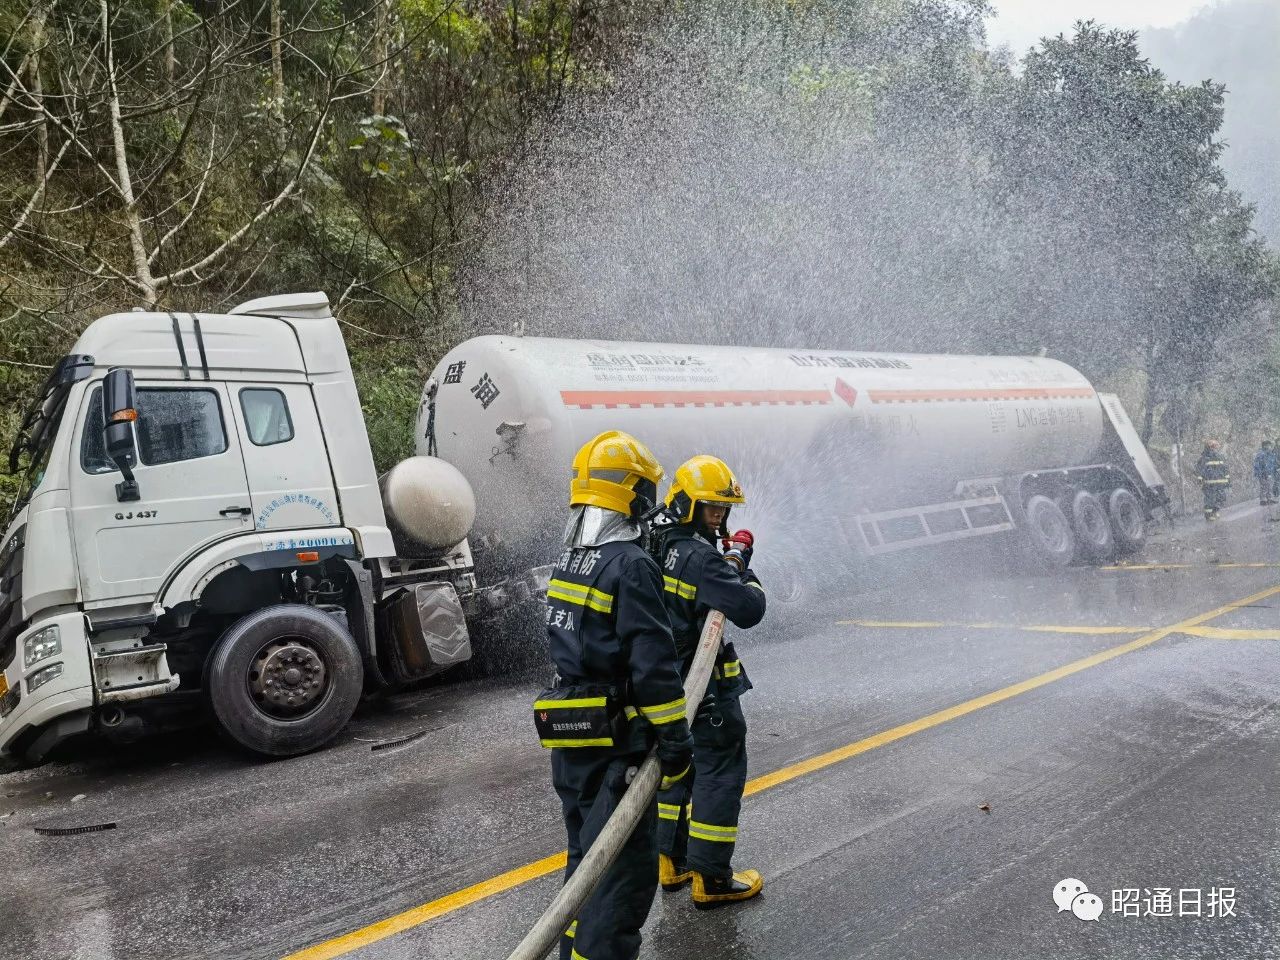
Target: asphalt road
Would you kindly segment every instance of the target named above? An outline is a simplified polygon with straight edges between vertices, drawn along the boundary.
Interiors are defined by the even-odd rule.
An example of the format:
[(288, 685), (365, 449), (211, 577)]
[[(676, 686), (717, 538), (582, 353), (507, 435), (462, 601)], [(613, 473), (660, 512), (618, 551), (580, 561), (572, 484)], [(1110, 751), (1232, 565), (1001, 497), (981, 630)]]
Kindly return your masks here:
[[(1280, 527), (1258, 508), (1245, 508), (1211, 529), (1195, 524), (1152, 545), (1139, 565), (1034, 576), (963, 559), (909, 571), (848, 596), (821, 596), (801, 608), (779, 609), (737, 644), (756, 688), (746, 699), (752, 779), (736, 860), (767, 875), (761, 899), (710, 913), (694, 912), (687, 893), (657, 895), (642, 958), (1119, 958), (1280, 958)], [(274, 764), (254, 762), (199, 733), (0, 775), (0, 928), (6, 957), (83, 958), (235, 957), (504, 958), (555, 892), (563, 834), (545, 755), (534, 741), (527, 707), (541, 677), (438, 686), (363, 711), (332, 749)], [(1078, 879), (1100, 900), (1101, 918), (1092, 923), (1054, 905), (1054, 889), (1065, 878)], [(114, 831), (43, 837), (32, 828), (109, 823)]]

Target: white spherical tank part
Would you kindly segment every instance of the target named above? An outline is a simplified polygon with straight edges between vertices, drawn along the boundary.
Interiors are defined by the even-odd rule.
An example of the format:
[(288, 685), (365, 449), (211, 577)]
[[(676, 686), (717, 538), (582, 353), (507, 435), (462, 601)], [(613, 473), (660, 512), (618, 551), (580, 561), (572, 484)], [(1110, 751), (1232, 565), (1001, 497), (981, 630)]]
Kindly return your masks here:
[(471, 485), (458, 469), (446, 461), (430, 456), (415, 456), (400, 462), (383, 477), (381, 483), (384, 508), (393, 533), (406, 537), (416, 545), (432, 550), (442, 550), (456, 545), (466, 538), (475, 520), (476, 500)]

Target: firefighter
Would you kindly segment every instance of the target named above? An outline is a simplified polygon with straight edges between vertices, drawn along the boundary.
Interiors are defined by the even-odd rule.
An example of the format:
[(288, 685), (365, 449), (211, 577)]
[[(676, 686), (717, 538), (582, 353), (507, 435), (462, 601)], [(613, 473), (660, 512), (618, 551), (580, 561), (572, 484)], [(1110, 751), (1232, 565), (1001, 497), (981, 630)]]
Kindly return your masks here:
[(1272, 449), (1277, 461), (1277, 469), (1273, 476), (1273, 483), (1270, 497), (1273, 504), (1280, 501), (1280, 440), (1272, 441)]
[(1229, 468), (1220, 451), (1220, 443), (1215, 439), (1207, 439), (1202, 453), (1197, 463), (1197, 477), (1202, 487), (1204, 502), (1204, 515), (1207, 521), (1212, 522), (1218, 520), (1220, 508), (1225, 504), (1228, 489), (1231, 482)]
[[(676, 891), (691, 881), (694, 906), (705, 909), (752, 898), (763, 888), (763, 877), (755, 870), (734, 871), (731, 866), (746, 775), (746, 723), (738, 698), (752, 687), (732, 643), (722, 643), (708, 691), (693, 721), (694, 774), (658, 794), (659, 879), (665, 891)], [(766, 608), (765, 592), (749, 565), (754, 546), (747, 530), (729, 537), (727, 521), (732, 505), (745, 503), (741, 487), (726, 464), (713, 456), (697, 456), (680, 466), (666, 500), (669, 525), (656, 529), (655, 552), (663, 567), (665, 597), (683, 673), (689, 669), (708, 611), (716, 608), (741, 629), (760, 623)], [(727, 551), (723, 556), (716, 546), (717, 538), (726, 538)]]
[[(655, 740), (666, 787), (690, 772), (693, 744), (685, 714), (685, 700), (658, 566), (643, 546), (643, 515), (655, 506), (663, 469), (644, 445), (626, 433), (615, 431), (600, 434), (581, 448), (574, 458), (565, 546), (549, 582), (547, 620), (550, 653), (557, 671), (554, 686), (541, 694), (533, 707), (542, 745), (552, 748), (552, 779), (562, 806), (568, 841), (567, 881), (621, 800), (631, 775)], [(561, 942), (561, 960), (634, 960), (657, 885), (656, 818), (652, 809), (637, 827)]]
[(1261, 505), (1275, 504), (1274, 490), (1278, 465), (1276, 453), (1270, 440), (1263, 440), (1260, 449), (1255, 455), (1253, 466), (1253, 470), (1259, 489), (1259, 501)]

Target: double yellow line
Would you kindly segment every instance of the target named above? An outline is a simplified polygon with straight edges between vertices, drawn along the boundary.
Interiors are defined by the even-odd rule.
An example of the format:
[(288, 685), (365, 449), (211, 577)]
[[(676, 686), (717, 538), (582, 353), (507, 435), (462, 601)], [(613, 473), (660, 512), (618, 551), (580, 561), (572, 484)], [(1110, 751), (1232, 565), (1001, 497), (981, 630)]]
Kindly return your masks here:
[[(915, 734), (1039, 688), (1154, 643), (1173, 634), (1188, 632), (1212, 619), (1280, 593), (1278, 585), (1172, 625), (1151, 630), (1133, 640), (1074, 661), (1044, 673), (780, 769), (752, 780), (746, 785), (745, 795), (754, 795)], [(330, 960), (563, 869), (567, 854), (562, 851), (374, 923), (289, 955), (284, 960)]]

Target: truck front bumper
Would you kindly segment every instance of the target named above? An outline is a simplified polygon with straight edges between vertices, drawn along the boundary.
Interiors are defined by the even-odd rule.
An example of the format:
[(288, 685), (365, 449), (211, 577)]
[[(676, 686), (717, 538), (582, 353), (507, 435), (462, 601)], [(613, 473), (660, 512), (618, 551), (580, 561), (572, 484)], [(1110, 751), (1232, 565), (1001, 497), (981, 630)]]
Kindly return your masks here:
[[(26, 732), (66, 715), (94, 706), (93, 676), (90, 661), (90, 650), (83, 613), (73, 612), (40, 620), (17, 638), (13, 660), (0, 674), (7, 689), (0, 699), (0, 755), (9, 753), (15, 741)], [(29, 667), (24, 666), (25, 639), (52, 626), (58, 627), (61, 651), (38, 660)], [(61, 673), (40, 684), (34, 692), (30, 690), (30, 682), (37, 674), (60, 665)]]

